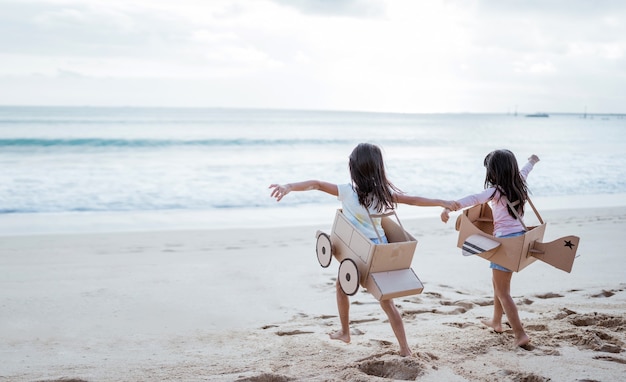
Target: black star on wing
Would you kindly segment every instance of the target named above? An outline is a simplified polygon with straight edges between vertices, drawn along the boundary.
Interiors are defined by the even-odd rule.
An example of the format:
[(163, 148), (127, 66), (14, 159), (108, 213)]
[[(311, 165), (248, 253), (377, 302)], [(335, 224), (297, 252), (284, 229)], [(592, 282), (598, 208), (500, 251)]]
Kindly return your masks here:
[(573, 249), (574, 245), (571, 241), (567, 240), (564, 240), (565, 244), (564, 246), (569, 247), (571, 249)]

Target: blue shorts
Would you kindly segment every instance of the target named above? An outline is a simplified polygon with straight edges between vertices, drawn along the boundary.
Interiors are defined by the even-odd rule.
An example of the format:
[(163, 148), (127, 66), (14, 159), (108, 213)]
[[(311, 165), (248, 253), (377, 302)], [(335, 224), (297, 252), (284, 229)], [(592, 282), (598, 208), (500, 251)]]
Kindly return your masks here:
[[(512, 272), (512, 271), (506, 268), (492, 262), (490, 264), (490, 268), (505, 272)], [(522, 232), (518, 232), (505, 235), (501, 236), (497, 236), (497, 237), (502, 238), (516, 237), (525, 234), (525, 231), (520, 231)]]
[(388, 242), (388, 240), (384, 234), (381, 238), (382, 239), (382, 243), (378, 238), (371, 238), (371, 241), (375, 244), (387, 244)]
[(490, 264), (490, 268), (493, 269), (505, 272), (512, 272), (512, 271), (495, 263), (491, 262)]

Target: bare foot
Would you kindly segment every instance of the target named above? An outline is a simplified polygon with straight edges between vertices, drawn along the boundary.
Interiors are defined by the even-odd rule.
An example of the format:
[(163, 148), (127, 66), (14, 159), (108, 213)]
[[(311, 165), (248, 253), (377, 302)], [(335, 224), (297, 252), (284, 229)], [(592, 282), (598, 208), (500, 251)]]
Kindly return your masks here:
[(336, 340), (340, 340), (346, 343), (350, 343), (350, 337), (349, 333), (345, 334), (344, 335), (343, 331), (338, 331), (333, 333), (332, 333), (328, 336), (332, 339)]
[(401, 349), (400, 352), (400, 356), (405, 357), (413, 356), (411, 350), (407, 348), (408, 349)]
[(481, 324), (482, 323), (487, 326), (492, 328), (496, 333), (502, 333), (503, 331), (501, 323), (496, 324), (492, 322), (494, 321), (492, 320), (481, 320)]
[(519, 347), (523, 347), (527, 346), (530, 342), (530, 338), (524, 333), (518, 337), (516, 335), (516, 338), (515, 345)]

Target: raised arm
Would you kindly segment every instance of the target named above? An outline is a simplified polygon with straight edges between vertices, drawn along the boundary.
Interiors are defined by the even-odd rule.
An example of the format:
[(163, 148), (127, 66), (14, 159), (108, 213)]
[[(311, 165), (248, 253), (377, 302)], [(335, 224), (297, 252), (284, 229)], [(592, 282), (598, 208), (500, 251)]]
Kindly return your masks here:
[(278, 184), (272, 184), (268, 187), (272, 189), (271, 196), (275, 198), (279, 201), (287, 194), (292, 191), (304, 191), (317, 190), (336, 196), (338, 195), (338, 189), (336, 184), (326, 182), (317, 180), (308, 180), (304, 181), (295, 183), (290, 183), (282, 185)]

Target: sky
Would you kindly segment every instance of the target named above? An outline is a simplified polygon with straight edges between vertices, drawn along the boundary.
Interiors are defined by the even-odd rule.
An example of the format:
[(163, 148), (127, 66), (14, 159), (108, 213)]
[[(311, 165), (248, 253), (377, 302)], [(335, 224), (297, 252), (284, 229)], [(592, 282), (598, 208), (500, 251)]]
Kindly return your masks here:
[(411, 113), (480, 112), (513, 113), (553, 112), (626, 113), (626, 1), (536, 0), (187, 0), (0, 0), (0, 105), (47, 105), (216, 107), (333, 110)]

